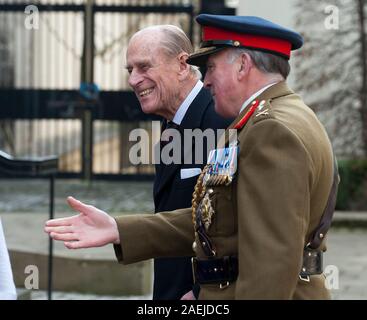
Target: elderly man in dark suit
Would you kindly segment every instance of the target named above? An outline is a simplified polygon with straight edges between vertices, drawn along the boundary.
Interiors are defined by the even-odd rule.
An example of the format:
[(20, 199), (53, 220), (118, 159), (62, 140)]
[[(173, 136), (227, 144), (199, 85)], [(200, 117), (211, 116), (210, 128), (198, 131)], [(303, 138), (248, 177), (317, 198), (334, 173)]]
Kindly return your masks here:
[[(178, 129), (182, 135), (184, 129), (210, 129), (226, 128), (230, 122), (222, 118), (215, 113), (213, 100), (209, 91), (203, 88), (203, 84), (200, 80), (200, 72), (194, 67), (187, 64), (186, 60), (193, 49), (190, 41), (181, 29), (172, 25), (161, 25), (146, 28), (139, 31), (130, 40), (127, 52), (127, 69), (129, 73), (129, 84), (133, 89), (141, 105), (143, 112), (156, 114), (163, 117), (162, 132), (166, 127)], [(165, 164), (160, 161), (156, 166), (156, 175), (154, 183), (154, 196), (155, 212), (168, 211), (190, 206), (192, 194), (197, 177), (206, 161), (206, 143), (199, 150), (203, 152), (201, 160), (195, 155), (195, 145), (190, 144), (190, 150), (184, 150), (184, 144), (181, 143), (182, 154), (190, 153), (194, 163), (185, 164), (181, 163)], [(154, 284), (153, 299), (179, 299), (184, 294), (192, 289), (193, 281), (190, 257), (180, 258), (159, 258), (154, 260)], [(195, 163), (195, 157), (201, 161)]]

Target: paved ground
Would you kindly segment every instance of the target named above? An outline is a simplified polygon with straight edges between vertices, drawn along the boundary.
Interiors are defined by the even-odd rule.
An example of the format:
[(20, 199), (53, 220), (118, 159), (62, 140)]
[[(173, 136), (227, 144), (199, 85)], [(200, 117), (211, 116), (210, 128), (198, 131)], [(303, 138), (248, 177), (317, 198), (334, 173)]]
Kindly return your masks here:
[[(341, 229), (337, 228), (330, 231), (328, 239), (328, 250), (324, 257), (324, 266), (337, 266), (339, 273), (339, 289), (331, 291), (334, 299), (367, 299), (367, 252), (366, 248), (367, 240), (367, 229)], [(330, 269), (329, 275), (334, 270)]]
[[(152, 300), (152, 295), (140, 296), (105, 296), (88, 294), (84, 294), (64, 292), (53, 292), (52, 296), (52, 300)], [(31, 300), (47, 300), (47, 292), (40, 290), (31, 292)]]
[[(47, 197), (47, 182), (36, 180), (6, 180), (5, 184), (0, 182), (0, 212), (5, 230), (7, 240), (10, 247), (26, 250), (33, 250), (37, 247), (41, 251), (47, 252), (47, 238), (42, 232), (43, 221), (47, 219), (48, 202)], [(336, 213), (336, 221), (347, 221), (351, 219), (353, 228), (332, 228), (329, 234), (328, 243), (328, 250), (325, 255), (324, 265), (328, 271), (328, 279), (338, 271), (338, 276), (333, 282), (329, 282), (339, 289), (332, 290), (333, 299), (367, 299), (367, 252), (366, 248), (367, 240), (367, 228), (358, 228), (358, 226), (366, 226), (367, 213)], [(72, 194), (84, 201), (97, 205), (101, 208), (115, 215), (124, 212), (151, 212), (153, 208), (151, 197), (151, 183), (140, 183), (104, 182), (98, 181), (89, 186), (76, 180), (68, 181), (57, 181), (56, 188), (56, 212), (61, 216), (72, 213), (65, 204), (65, 197)], [(55, 252), (59, 255), (82, 255), (86, 258), (113, 258), (110, 250), (104, 248), (81, 251), (70, 251), (65, 249), (60, 245), (56, 245)], [(58, 299), (150, 299), (150, 296), (115, 297), (108, 296), (84, 295), (72, 293), (55, 292), (53, 298)], [(32, 299), (47, 299), (44, 291), (33, 291)], [(35, 236), (29, 237), (25, 230), (32, 232)]]
[[(65, 180), (57, 179), (55, 185), (55, 212), (66, 212), (70, 211), (65, 200), (67, 196), (73, 196), (84, 202), (94, 205), (110, 213), (118, 212), (153, 212), (154, 209), (152, 199), (152, 182), (123, 182), (113, 181), (109, 182), (101, 181), (94, 181), (90, 184), (79, 180)], [(8, 212), (41, 213), (47, 213), (49, 202), (49, 184), (48, 180), (31, 179), (10, 179), (5, 180), (0, 178), (0, 214)]]

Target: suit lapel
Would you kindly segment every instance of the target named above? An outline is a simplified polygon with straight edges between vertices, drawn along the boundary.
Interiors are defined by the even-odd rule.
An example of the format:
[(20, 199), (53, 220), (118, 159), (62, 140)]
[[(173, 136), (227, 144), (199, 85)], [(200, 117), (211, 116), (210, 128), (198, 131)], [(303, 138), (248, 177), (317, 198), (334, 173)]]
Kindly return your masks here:
[[(181, 130), (181, 138), (183, 135), (183, 129), (191, 129), (200, 128), (203, 115), (211, 100), (211, 96), (207, 89), (202, 88), (189, 107), (182, 121), (180, 126)], [(169, 165), (159, 164), (156, 167), (156, 173), (161, 173), (155, 178), (154, 191), (154, 197), (157, 197), (167, 184), (174, 178), (177, 171), (181, 168), (181, 164), (173, 164)], [(181, 139), (181, 155), (182, 157), (181, 162), (184, 158), (184, 144)], [(157, 168), (159, 165), (159, 170)]]
[(210, 103), (212, 98), (210, 93), (206, 88), (202, 88), (191, 104), (186, 113), (181, 123), (181, 127), (187, 129), (191, 129), (200, 128), (203, 116), (205, 111)]
[[(158, 190), (158, 186), (161, 179), (162, 174), (162, 170), (164, 169), (163, 165), (160, 163), (156, 164), (155, 165), (155, 176), (153, 189), (153, 193), (154, 199), (156, 195), (156, 191)], [(161, 123), (161, 134), (164, 130), (166, 121), (168, 120), (164, 119), (163, 119)], [(155, 147), (155, 148), (159, 148), (160, 144), (160, 140)], [(158, 152), (156, 149), (155, 151), (156, 155)], [(160, 149), (159, 152), (161, 151)]]

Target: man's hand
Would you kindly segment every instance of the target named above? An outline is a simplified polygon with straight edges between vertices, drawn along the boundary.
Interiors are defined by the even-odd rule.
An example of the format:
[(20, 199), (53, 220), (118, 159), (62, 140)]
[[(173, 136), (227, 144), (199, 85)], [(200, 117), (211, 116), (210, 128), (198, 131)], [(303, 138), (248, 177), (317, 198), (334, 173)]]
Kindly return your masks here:
[(87, 205), (77, 200), (72, 197), (68, 197), (67, 201), (70, 207), (79, 212), (79, 214), (71, 217), (50, 220), (46, 222), (44, 230), (55, 240), (64, 241), (65, 246), (70, 249), (74, 249), (105, 246), (110, 243), (118, 244), (120, 242), (118, 229), (115, 219), (104, 212), (90, 205)]

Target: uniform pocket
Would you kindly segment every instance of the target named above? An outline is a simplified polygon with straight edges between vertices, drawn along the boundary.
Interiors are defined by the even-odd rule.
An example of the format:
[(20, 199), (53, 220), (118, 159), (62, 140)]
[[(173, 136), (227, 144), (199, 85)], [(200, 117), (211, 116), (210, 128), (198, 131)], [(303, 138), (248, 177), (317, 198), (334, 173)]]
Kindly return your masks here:
[(211, 194), (208, 187), (209, 196), (215, 213), (212, 220), (212, 224), (208, 231), (208, 235), (219, 236), (225, 236), (232, 235), (235, 231), (235, 206), (233, 196), (232, 198), (233, 183), (228, 186), (221, 186), (213, 187)]

